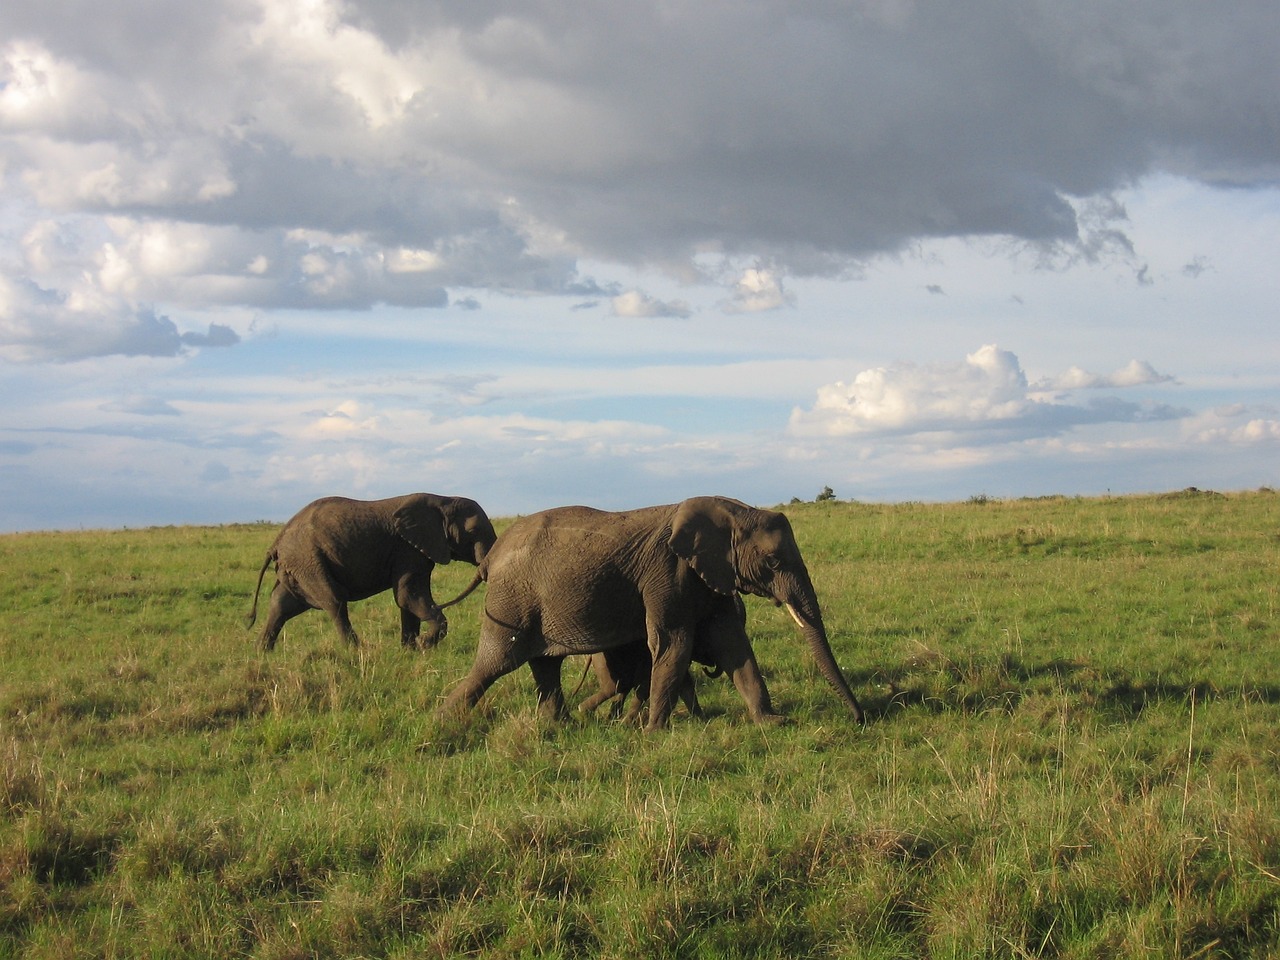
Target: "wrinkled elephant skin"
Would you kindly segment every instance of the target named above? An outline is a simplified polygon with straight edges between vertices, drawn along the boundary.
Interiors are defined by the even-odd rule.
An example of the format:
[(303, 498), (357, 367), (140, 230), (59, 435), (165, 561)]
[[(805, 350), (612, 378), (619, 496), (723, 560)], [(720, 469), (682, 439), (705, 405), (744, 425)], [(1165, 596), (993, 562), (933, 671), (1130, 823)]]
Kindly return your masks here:
[(348, 604), (391, 589), (401, 614), (401, 642), (407, 647), (434, 646), (447, 632), (447, 621), (431, 596), (431, 576), (435, 566), (457, 560), (479, 565), (496, 542), (496, 533), (483, 508), (470, 499), (420, 493), (367, 502), (338, 497), (322, 498), (306, 506), (286, 524), (267, 553), (261, 569), (248, 624), (256, 619), (258, 595), (266, 569), (274, 563), (277, 575), (259, 645), (263, 651), (271, 651), (285, 622), (310, 608), (325, 610), (341, 636), (354, 647), (360, 643), (348, 616)]
[(757, 594), (792, 609), (821, 671), (859, 721), (863, 713), (835, 662), (805, 564), (785, 515), (719, 497), (699, 497), (676, 504), (611, 514), (585, 507), (558, 508), (519, 519), (504, 532), (480, 566), (479, 573), (488, 583), (484, 620), (473, 666), (444, 702), (442, 713), (469, 710), (495, 680), (528, 662), (533, 673), (541, 711), (550, 717), (567, 715), (559, 674), (563, 657), (645, 643), (651, 655), (649, 730), (665, 727), (697, 643), (718, 668), (729, 675), (755, 722), (771, 722), (777, 718), (743, 623), (739, 593)]

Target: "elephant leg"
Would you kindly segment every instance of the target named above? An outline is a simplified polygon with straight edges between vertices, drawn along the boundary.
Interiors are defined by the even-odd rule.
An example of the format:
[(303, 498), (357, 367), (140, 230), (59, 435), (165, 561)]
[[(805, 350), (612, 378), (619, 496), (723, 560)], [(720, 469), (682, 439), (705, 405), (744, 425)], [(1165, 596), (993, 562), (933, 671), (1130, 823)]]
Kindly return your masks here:
[[(396, 583), (395, 600), (401, 611), (402, 644), (407, 647), (415, 647), (420, 644), (425, 648), (435, 647), (446, 635), (448, 628), (447, 619), (435, 603), (431, 594), (429, 573), (426, 577), (416, 574), (412, 576), (403, 577)], [(423, 623), (427, 624), (427, 630), (420, 635), (420, 630)]]
[(616, 710), (625, 724), (638, 726), (643, 723), (647, 704), (647, 698), (643, 698), (638, 690), (623, 714), (624, 701), (620, 700)]
[(682, 678), (687, 675), (691, 658), (692, 640), (681, 632), (673, 632), (665, 636), (660, 631), (650, 631), (650, 650), (653, 657), (649, 688), (649, 715), (645, 730), (651, 732), (665, 728), (668, 724)]
[[(592, 654), (592, 666), (595, 673), (598, 687), (597, 692), (582, 702), (579, 707), (580, 712), (593, 713), (602, 704), (612, 700), (610, 715), (613, 720), (619, 719), (627, 695), (635, 684), (635, 651), (629, 647), (613, 648)], [(648, 651), (641, 649), (639, 659), (644, 660), (647, 671)]]
[(402, 631), (402, 645), (408, 648), (416, 648), (422, 619), (410, 611), (401, 606), (400, 616)]
[(579, 712), (586, 714), (592, 714), (604, 703), (617, 697), (618, 693), (616, 683), (606, 687), (601, 685), (597, 692), (583, 700), (578, 707)]
[(773, 709), (766, 683), (761, 673), (743, 623), (737, 615), (719, 616), (706, 626), (705, 640), (719, 669), (729, 674), (753, 721), (762, 724), (779, 722), (783, 717)]
[(561, 669), (564, 657), (552, 656), (529, 659), (529, 666), (534, 678), (536, 688), (540, 714), (544, 719), (558, 721), (567, 719), (568, 715), (561, 682)]
[(287, 621), (311, 608), (307, 602), (292, 592), (281, 582), (277, 581), (271, 593), (268, 610), (263, 629), (258, 641), (258, 648), (264, 652), (269, 652), (274, 648), (280, 632)]
[(322, 607), (329, 616), (340, 636), (352, 647), (360, 647), (359, 638), (350, 621), (347, 602), (333, 597)]
[[(678, 685), (677, 694), (693, 717), (702, 718), (704, 714), (697, 696), (692, 672), (687, 671)], [(639, 724), (642, 720), (650, 695), (650, 686), (647, 678), (642, 678), (635, 688), (635, 697), (631, 705), (627, 710), (625, 718), (628, 723)]]
[(346, 589), (326, 567), (319, 565), (310, 568), (300, 575), (296, 570), (291, 572), (291, 588), (312, 607), (322, 610), (327, 614), (341, 638), (353, 647), (359, 647), (360, 641), (349, 619)]
[(694, 679), (691, 673), (687, 671), (684, 680), (679, 689), (679, 695), (691, 715), (696, 718), (702, 718), (704, 714), (697, 696)]
[(443, 715), (456, 714), (472, 709), (489, 687), (501, 677), (515, 670), (529, 659), (518, 634), (513, 635), (510, 628), (498, 626), (487, 618), (482, 628), (475, 659), (469, 672), (448, 695), (438, 712)]

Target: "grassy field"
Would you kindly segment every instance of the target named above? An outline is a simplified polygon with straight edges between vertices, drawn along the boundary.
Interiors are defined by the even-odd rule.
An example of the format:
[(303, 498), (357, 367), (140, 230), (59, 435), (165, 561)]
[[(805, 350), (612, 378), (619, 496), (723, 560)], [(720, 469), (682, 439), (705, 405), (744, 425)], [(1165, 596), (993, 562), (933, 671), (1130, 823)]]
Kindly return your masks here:
[[(0, 957), (1012, 957), (1276, 957), (1280, 939), (1280, 493), (1253, 493), (888, 505), (828, 502), (787, 506), (822, 601), (834, 650), (871, 720), (859, 730), (817, 673), (785, 611), (748, 597), (749, 628), (785, 727), (753, 728), (727, 680), (700, 680), (706, 721), (677, 713), (670, 731), (652, 737), (606, 720), (539, 725), (527, 670), (498, 682), (468, 722), (438, 723), (432, 710), (469, 664), (484, 592), (451, 611), (451, 635), (430, 654), (402, 650), (395, 607), (385, 595), (354, 607), (362, 651), (344, 649), (318, 611), (292, 621), (273, 655), (260, 656), (242, 622), (273, 526), (165, 529), (0, 536)], [(459, 563), (437, 570), (437, 596), (450, 597), (474, 571)], [(568, 661), (565, 688), (577, 686), (582, 661)]]

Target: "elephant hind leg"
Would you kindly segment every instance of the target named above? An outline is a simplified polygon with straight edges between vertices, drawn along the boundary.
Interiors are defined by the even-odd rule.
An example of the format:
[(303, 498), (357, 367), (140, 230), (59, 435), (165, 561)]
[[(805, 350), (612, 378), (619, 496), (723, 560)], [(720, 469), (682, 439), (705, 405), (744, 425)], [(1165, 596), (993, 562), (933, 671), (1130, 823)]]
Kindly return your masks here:
[[(402, 644), (407, 647), (416, 648), (420, 644), (424, 649), (434, 647), (447, 635), (448, 621), (433, 599), (430, 587), (430, 573), (425, 576), (402, 577), (395, 587), (395, 601), (401, 612)], [(427, 624), (427, 631), (421, 632), (422, 623)]]
[(586, 714), (593, 714), (599, 706), (618, 696), (618, 691), (616, 686), (608, 688), (602, 687), (597, 692), (583, 700), (578, 707), (579, 712)]
[(360, 643), (359, 638), (349, 619), (348, 606), (345, 600), (332, 599), (322, 607), (329, 616), (340, 636), (352, 647), (359, 647)]
[(691, 673), (687, 672), (679, 688), (679, 695), (692, 717), (702, 718), (704, 714), (697, 696), (694, 679)]
[(513, 635), (508, 627), (497, 627), (492, 620), (485, 620), (473, 665), (468, 673), (447, 696), (438, 713), (442, 715), (459, 714), (474, 707), (490, 686), (501, 677), (515, 670), (528, 659), (522, 648), (518, 635)]
[[(693, 677), (687, 670), (684, 677), (678, 684), (677, 689), (678, 696), (685, 705), (692, 717), (702, 718), (704, 714), (697, 696)], [(645, 709), (648, 703), (649, 693), (648, 683), (642, 681), (635, 689), (636, 695), (625, 716), (626, 722), (633, 724), (641, 724), (645, 719)]]
[(589, 659), (595, 673), (598, 691), (581, 702), (578, 709), (581, 713), (592, 714), (603, 704), (610, 701), (615, 701), (611, 709), (611, 718), (616, 719), (629, 688), (628, 681), (621, 676), (622, 672), (611, 659), (609, 651), (593, 653)]
[(261, 651), (268, 652), (274, 649), (279, 634), (287, 621), (311, 608), (307, 602), (292, 592), (282, 582), (277, 582), (271, 593), (268, 610), (263, 629), (259, 637), (258, 646)]

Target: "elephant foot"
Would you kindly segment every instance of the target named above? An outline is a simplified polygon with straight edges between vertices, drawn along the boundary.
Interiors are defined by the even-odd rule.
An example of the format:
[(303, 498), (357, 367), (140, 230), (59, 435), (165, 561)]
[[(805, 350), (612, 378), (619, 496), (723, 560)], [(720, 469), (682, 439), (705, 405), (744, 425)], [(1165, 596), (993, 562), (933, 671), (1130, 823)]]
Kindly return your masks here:
[(441, 613), (437, 613), (436, 618), (425, 620), (422, 623), (420, 632), (416, 638), (420, 647), (425, 650), (436, 647), (447, 636), (448, 630), (448, 619)]
[(562, 698), (549, 698), (539, 703), (538, 712), (539, 720), (550, 723), (557, 724), (570, 720), (570, 713)]
[(761, 726), (770, 727), (776, 727), (788, 724), (789, 720), (785, 715), (774, 712), (754, 714), (751, 718), (754, 723)]

